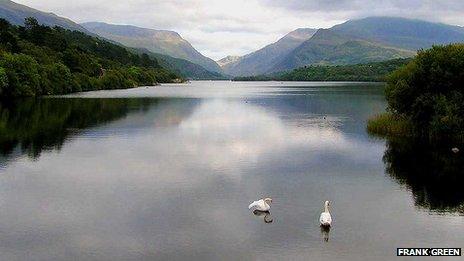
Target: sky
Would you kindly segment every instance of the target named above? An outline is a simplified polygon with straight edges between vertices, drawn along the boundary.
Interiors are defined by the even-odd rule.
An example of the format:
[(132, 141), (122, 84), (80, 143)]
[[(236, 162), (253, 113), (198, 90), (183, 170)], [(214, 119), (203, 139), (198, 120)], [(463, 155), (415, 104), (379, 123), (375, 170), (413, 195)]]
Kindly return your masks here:
[(327, 28), (347, 20), (371, 16), (397, 16), (422, 19), (432, 21), (464, 26), (464, 0), (322, 0), (66, 0), (14, 0), (14, 1), (43, 11), (50, 12), (69, 18), (76, 22), (85, 22), (98, 21), (117, 24), (128, 24), (147, 28), (171, 30), (178, 32), (198, 50), (203, 54), (213, 59), (217, 60), (228, 55), (243, 55), (256, 50), (279, 39), (287, 33), (298, 28)]

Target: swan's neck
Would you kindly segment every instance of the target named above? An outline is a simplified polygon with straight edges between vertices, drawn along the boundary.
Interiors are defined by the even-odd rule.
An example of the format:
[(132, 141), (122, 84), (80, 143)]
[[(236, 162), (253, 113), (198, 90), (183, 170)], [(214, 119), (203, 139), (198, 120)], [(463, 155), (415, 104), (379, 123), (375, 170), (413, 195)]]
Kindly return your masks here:
[(328, 213), (329, 213), (329, 207), (326, 203), (325, 207), (325, 211), (323, 212)]

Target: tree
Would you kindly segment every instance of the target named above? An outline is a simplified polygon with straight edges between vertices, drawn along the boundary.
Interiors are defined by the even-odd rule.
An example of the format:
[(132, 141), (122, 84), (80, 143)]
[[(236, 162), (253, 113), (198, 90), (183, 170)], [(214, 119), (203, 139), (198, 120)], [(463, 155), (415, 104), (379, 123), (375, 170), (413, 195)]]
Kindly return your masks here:
[(42, 71), (41, 80), (42, 78), (41, 85), (43, 90), (43, 94), (65, 94), (70, 93), (74, 91), (81, 91), (80, 87), (75, 80), (72, 75), (69, 69), (64, 65), (60, 63), (55, 63), (51, 65), (47, 65), (43, 67)]
[(40, 25), (36, 18), (32, 17), (27, 17), (29, 18), (25, 18), (25, 29), (27, 37), (30, 41), (36, 44), (42, 45), (48, 37), (49, 32), (51, 31), (49, 27)]
[(8, 78), (8, 83), (7, 88), (3, 89), (2, 95), (11, 96), (35, 96), (41, 94), (40, 89), (40, 77), (38, 72), (39, 66), (35, 60), (31, 57), (27, 55), (21, 54), (4, 54), (0, 56), (0, 67), (3, 67), (6, 74)]
[(9, 30), (9, 29), (11, 25), (6, 19), (2, 18), (0, 18), (0, 31), (5, 31)]
[(435, 46), (428, 50), (419, 51), (418, 56), (410, 63), (406, 66), (394, 72), (388, 79), (388, 86), (386, 89), (386, 95), (390, 111), (396, 114), (406, 117), (412, 121), (417, 134), (425, 136), (436, 137), (455, 137), (464, 135), (464, 56), (464, 44), (453, 44), (445, 46)]
[(17, 52), (19, 49), (17, 40), (15, 36), (10, 32), (11, 24), (6, 20), (2, 18), (0, 18), (0, 48), (3, 47), (6, 51)]
[(26, 30), (33, 30), (38, 27), (40, 26), (39, 23), (36, 18), (32, 17), (27, 17), (24, 22)]

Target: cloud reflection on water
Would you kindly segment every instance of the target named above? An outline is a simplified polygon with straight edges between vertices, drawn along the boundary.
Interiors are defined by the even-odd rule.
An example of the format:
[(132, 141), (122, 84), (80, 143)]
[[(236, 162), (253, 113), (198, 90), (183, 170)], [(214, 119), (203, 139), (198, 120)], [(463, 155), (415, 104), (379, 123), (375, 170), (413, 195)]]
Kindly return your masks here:
[[(301, 152), (319, 149), (333, 153), (348, 153), (353, 143), (336, 128), (310, 125), (301, 127), (288, 125), (270, 111), (258, 106), (237, 101), (217, 100), (206, 100), (202, 103), (187, 105), (194, 111), (178, 110), (177, 104), (163, 103), (147, 111), (128, 114), (125, 118), (104, 126), (90, 129), (63, 145), (60, 152), (45, 152), (38, 161), (31, 161), (26, 158), (14, 162), (6, 168), (1, 184), (2, 212), (0, 219), (0, 226), (4, 232), (2, 238), (4, 252), (28, 258), (27, 253), (19, 254), (20, 248), (4, 246), (19, 240), (30, 244), (37, 260), (46, 259), (50, 260), (73, 256), (82, 258), (81, 254), (96, 251), (95, 257), (127, 257), (127, 251), (135, 251), (135, 255), (162, 256), (177, 250), (179, 257), (191, 254), (194, 248), (201, 253), (205, 245), (202, 241), (206, 240), (214, 247), (221, 250), (227, 241), (232, 245), (247, 240), (248, 215), (238, 215), (237, 210), (256, 192), (265, 190), (259, 180), (243, 182), (241, 177), (264, 165), (274, 165), (269, 162), (281, 157), (281, 164), (286, 166), (289, 151)], [(232, 251), (234, 258), (247, 249), (244, 244), (239, 243), (236, 250), (224, 249), (224, 254)], [(223, 219), (228, 220), (228, 227), (210, 227)], [(127, 131), (132, 136), (120, 135), (111, 130)], [(307, 154), (303, 160), (308, 161), (311, 156)], [(220, 238), (220, 244), (215, 244), (215, 238)], [(235, 194), (246, 192), (240, 198)], [(169, 115), (160, 112), (171, 111)], [(145, 242), (153, 242), (150, 247)], [(205, 249), (203, 253), (212, 253)]]

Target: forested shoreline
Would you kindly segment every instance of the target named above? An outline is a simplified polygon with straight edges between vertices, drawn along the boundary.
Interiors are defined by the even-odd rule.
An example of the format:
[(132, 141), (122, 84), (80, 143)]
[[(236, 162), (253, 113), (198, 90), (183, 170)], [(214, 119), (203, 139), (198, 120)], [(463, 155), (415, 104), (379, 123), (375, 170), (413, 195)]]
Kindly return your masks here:
[(19, 97), (64, 94), (76, 92), (109, 89), (121, 89), (177, 81), (181, 78), (176, 74), (163, 68), (157, 61), (146, 54), (135, 54), (122, 47), (99, 38), (87, 35), (81, 32), (67, 30), (60, 27), (51, 27), (39, 24), (35, 18), (26, 18), (24, 26), (14, 26), (4, 19), (0, 19), (0, 97)]
[(405, 59), (397, 59), (386, 61), (361, 64), (347, 65), (314, 65), (306, 66), (287, 72), (276, 73), (268, 75), (263, 75), (244, 77), (237, 77), (233, 79), (236, 81), (305, 81), (352, 81), (375, 82), (379, 82), (386, 81), (386, 76), (402, 66), (406, 65), (411, 59), (407, 58)]

